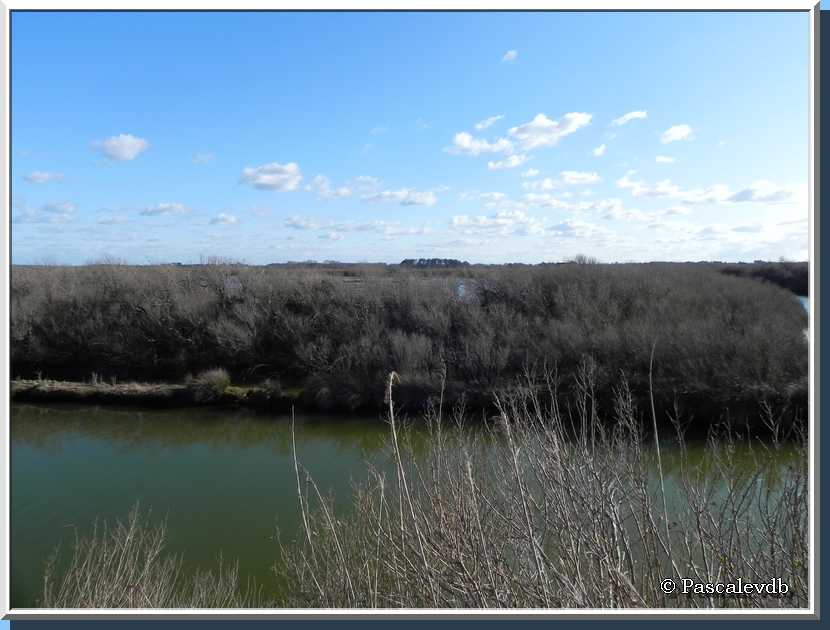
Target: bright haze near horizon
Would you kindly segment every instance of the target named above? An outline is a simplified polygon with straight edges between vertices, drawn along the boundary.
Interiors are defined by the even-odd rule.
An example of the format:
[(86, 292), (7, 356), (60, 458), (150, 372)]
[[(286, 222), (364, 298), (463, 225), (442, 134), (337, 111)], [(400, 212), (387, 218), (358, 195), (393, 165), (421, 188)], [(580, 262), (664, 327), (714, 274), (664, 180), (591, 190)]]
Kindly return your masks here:
[(194, 262), (213, 255), (254, 264), (310, 260), (397, 262), (404, 258), (456, 258), (481, 263), (560, 261), (581, 253), (603, 261), (806, 260), (808, 249), (808, 13), (91, 13), (17, 12), (12, 15), (12, 263), (84, 263), (110, 256), (133, 263)]

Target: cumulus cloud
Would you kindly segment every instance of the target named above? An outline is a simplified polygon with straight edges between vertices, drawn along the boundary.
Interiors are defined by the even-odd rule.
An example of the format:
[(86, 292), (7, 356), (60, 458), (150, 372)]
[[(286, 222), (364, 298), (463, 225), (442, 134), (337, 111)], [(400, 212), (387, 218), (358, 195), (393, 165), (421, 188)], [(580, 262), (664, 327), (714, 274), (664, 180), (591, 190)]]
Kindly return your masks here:
[(486, 129), (493, 125), (504, 117), (503, 113), (499, 115), (491, 116), (475, 124), (475, 129), (479, 131)]
[(529, 169), (521, 174), (521, 177), (526, 179), (531, 178), (533, 178), (539, 175), (540, 171), (537, 169), (533, 168), (529, 168)]
[(582, 239), (594, 237), (608, 233), (602, 228), (591, 223), (576, 219), (569, 219), (551, 226), (548, 230), (550, 235), (560, 238), (569, 239), (573, 238)]
[(217, 225), (232, 225), (238, 222), (237, 218), (232, 214), (221, 212), (209, 222), (212, 224)]
[(531, 121), (510, 129), (509, 133), (519, 144), (523, 150), (528, 151), (538, 148), (555, 146), (562, 138), (588, 125), (593, 117), (589, 114), (578, 112), (567, 113), (558, 121), (549, 119), (545, 114), (540, 113)]
[(244, 167), (240, 181), (249, 184), (258, 189), (284, 192), (298, 190), (302, 175), (298, 164), (292, 162), (285, 164), (274, 162), (256, 167)]
[(528, 182), (524, 182), (522, 186), (525, 190), (538, 191), (550, 191), (558, 189), (562, 186), (561, 181), (548, 177), (538, 180)]
[(298, 216), (291, 216), (284, 221), (286, 227), (299, 230), (322, 231), (318, 238), (329, 240), (341, 240), (345, 234), (356, 232), (367, 232), (379, 234), (386, 238), (404, 235), (422, 235), (430, 232), (428, 227), (408, 227), (395, 223), (380, 220), (362, 223), (356, 222), (338, 222), (328, 221), (320, 222)]
[(380, 188), (381, 181), (379, 178), (372, 176), (367, 176), (358, 176), (350, 180), (350, 187), (362, 193), (376, 192)]
[(544, 235), (544, 225), (542, 220), (532, 216), (521, 210), (504, 210), (488, 216), (482, 215), (474, 216), (466, 215), (457, 215), (452, 217), (451, 226), (465, 234), (472, 235), (487, 233), (495, 233), (503, 235)]
[(682, 124), (678, 125), (675, 125), (666, 130), (661, 136), (660, 141), (661, 143), (666, 144), (677, 141), (686, 140), (691, 140), (693, 136), (693, 131), (690, 125), (686, 124)]
[(190, 209), (182, 203), (175, 203), (165, 202), (141, 209), (138, 213), (144, 216), (157, 216), (180, 215), (189, 213)]
[(284, 223), (286, 227), (299, 230), (311, 230), (318, 229), (319, 225), (315, 221), (305, 218), (297, 216), (292, 216), (285, 219)]
[(488, 161), (487, 168), (492, 171), (512, 169), (521, 165), (527, 161), (528, 156), (523, 154), (513, 154), (503, 160), (495, 161)]
[(612, 123), (613, 126), (620, 126), (624, 125), (633, 120), (642, 119), (647, 119), (647, 111), (643, 110), (644, 111), (635, 111), (629, 112), (613, 120)]
[(504, 54), (502, 58), (502, 62), (513, 62), (517, 59), (518, 55), (518, 51), (511, 49)]
[(539, 180), (525, 182), (521, 185), (525, 190), (536, 191), (551, 191), (570, 185), (581, 185), (599, 182), (601, 179), (596, 172), (587, 172), (567, 170), (561, 171), (558, 179), (546, 178)]
[(119, 135), (110, 137), (102, 141), (95, 141), (92, 146), (106, 157), (112, 160), (119, 161), (130, 161), (135, 159), (142, 153), (148, 150), (149, 144), (147, 140), (128, 134), (121, 134)]
[(593, 149), (592, 153), (594, 157), (599, 157), (603, 156), (606, 152), (606, 146), (604, 143)]
[(486, 140), (478, 138), (467, 132), (459, 132), (454, 135), (452, 145), (444, 150), (453, 154), (465, 154), (477, 156), (483, 153), (511, 153), (513, 150), (513, 144), (505, 138), (501, 138), (492, 144)]
[(636, 171), (629, 171), (616, 182), (617, 187), (630, 190), (633, 197), (675, 198), (687, 204), (698, 204), (719, 203), (735, 201), (729, 187), (723, 184), (717, 184), (703, 188), (685, 189), (673, 183), (668, 179), (663, 180), (654, 185), (630, 178)]
[(329, 178), (321, 174), (314, 177), (311, 182), (306, 188), (306, 190), (317, 193), (318, 198), (327, 200), (331, 199), (347, 197), (351, 196), (352, 191), (349, 187), (345, 186), (334, 189), (331, 185)]
[(24, 176), (25, 180), (31, 183), (40, 184), (63, 180), (64, 176), (62, 173), (43, 171), (34, 171)]
[(769, 181), (765, 180), (760, 180), (752, 183), (749, 187), (739, 191), (730, 197), (728, 201), (737, 202), (756, 202), (777, 203), (791, 201), (795, 198), (795, 191), (784, 187), (780, 187)]
[(19, 223), (67, 223), (74, 219), (76, 207), (74, 203), (67, 201), (55, 202), (46, 204), (37, 208), (24, 207), (14, 218), (14, 222)]
[(99, 217), (96, 223), (103, 225), (120, 225), (128, 222), (128, 218), (120, 214), (106, 214)]
[(566, 184), (570, 185), (587, 184), (598, 182), (600, 181), (599, 175), (595, 172), (588, 172), (572, 171), (568, 170), (560, 173), (561, 180)]
[(658, 155), (655, 159), (656, 162), (659, 163), (671, 164), (676, 162), (676, 159), (674, 157), (662, 155)]
[(406, 188), (394, 191), (382, 191), (369, 194), (362, 197), (363, 200), (369, 202), (387, 202), (398, 203), (405, 206), (412, 206), (419, 205), (432, 206), (437, 202), (437, 198), (433, 191), (420, 191), (410, 188)]

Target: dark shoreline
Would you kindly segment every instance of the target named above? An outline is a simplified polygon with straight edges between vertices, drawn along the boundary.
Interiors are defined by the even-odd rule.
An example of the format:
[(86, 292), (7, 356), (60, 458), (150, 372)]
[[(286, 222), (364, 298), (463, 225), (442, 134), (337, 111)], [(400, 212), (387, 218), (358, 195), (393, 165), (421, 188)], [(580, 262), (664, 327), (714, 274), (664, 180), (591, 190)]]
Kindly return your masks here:
[[(144, 409), (243, 408), (262, 413), (285, 416), (294, 412), (331, 415), (345, 417), (358, 413), (384, 413), (385, 406), (381, 404), (349, 409), (338, 407), (326, 409), (316, 405), (297, 389), (275, 395), (265, 387), (232, 385), (210, 399), (202, 399), (192, 385), (169, 383), (126, 383), (118, 384), (16, 379), (10, 382), (11, 402), (49, 404), (68, 403)], [(655, 411), (661, 431), (675, 431), (670, 418), (679, 411), (681, 423), (690, 435), (703, 436), (714, 427), (727, 425), (759, 435), (766, 432), (762, 404), (769, 403), (785, 426), (791, 428), (805, 423), (809, 412), (807, 391), (799, 391), (786, 398), (768, 398), (750, 393), (743, 399), (715, 399), (699, 393), (677, 396), (655, 395)], [(464, 414), (472, 419), (477, 417), (482, 421), (498, 414), (493, 395), (483, 395), (463, 397)], [(395, 397), (396, 409), (415, 418), (422, 416), (431, 404), (437, 407), (438, 401), (433, 397), (419, 399), (404, 389)], [(615, 404), (612, 392), (596, 392), (592, 403), (599, 417), (608, 417)], [(650, 413), (648, 392), (632, 391), (635, 405), (644, 420)], [(457, 396), (444, 396), (444, 414), (450, 416), (461, 400)], [(536, 391), (537, 400), (549, 405), (550, 396), (540, 389)], [(498, 392), (508, 396), (524, 387), (516, 383), (512, 388), (503, 388)], [(565, 407), (570, 406), (573, 392), (561, 390)]]

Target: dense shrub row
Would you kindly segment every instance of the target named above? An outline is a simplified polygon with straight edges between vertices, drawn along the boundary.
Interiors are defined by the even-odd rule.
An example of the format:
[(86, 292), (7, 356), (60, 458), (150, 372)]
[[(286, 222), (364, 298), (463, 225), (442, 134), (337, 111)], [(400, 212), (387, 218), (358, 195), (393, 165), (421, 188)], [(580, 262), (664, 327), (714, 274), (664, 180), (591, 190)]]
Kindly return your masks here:
[(642, 392), (653, 350), (655, 390), (667, 399), (677, 394), (723, 400), (786, 397), (805, 390), (808, 358), (803, 333), (807, 317), (790, 292), (773, 285), (720, 273), (718, 266), (653, 263), (616, 265), (587, 264), (476, 266), (462, 269), (416, 270), (396, 266), (306, 267), (259, 267), (226, 264), (149, 266), (107, 264), (78, 267), (13, 267), (11, 291), (11, 357), (13, 374), (65, 378), (88, 376), (92, 370), (106, 377), (176, 380), (218, 365), (227, 368), (234, 381), (256, 382), (277, 377), (285, 387), (302, 387), (307, 404), (321, 408), (356, 408), (382, 402), (382, 377), (394, 368), (402, 377), (399, 402), (424, 401), (446, 381), (446, 399), (455, 400), (464, 392), (469, 402), (484, 400), (529, 367), (555, 366), (563, 376), (573, 375), (586, 356), (594, 358), (598, 391), (608, 390), (622, 370)]
[(720, 269), (724, 273), (739, 276), (755, 278), (769, 282), (785, 288), (800, 296), (807, 296), (809, 292), (808, 262), (778, 262), (778, 263), (758, 261), (753, 263), (742, 263), (725, 265)]

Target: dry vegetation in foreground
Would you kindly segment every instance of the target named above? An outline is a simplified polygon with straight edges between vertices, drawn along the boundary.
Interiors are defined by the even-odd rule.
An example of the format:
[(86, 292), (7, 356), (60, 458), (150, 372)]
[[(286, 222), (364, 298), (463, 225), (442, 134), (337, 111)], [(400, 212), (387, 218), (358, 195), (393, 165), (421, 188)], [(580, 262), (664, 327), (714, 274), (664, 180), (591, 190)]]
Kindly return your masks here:
[[(301, 466), (295, 450), (295, 474), (303, 526), (297, 541), (281, 543), (275, 568), (286, 588), (277, 594), (229, 590), (236, 577), (229, 573), (200, 574), (195, 585), (184, 583), (180, 596), (161, 548), (161, 531), (148, 534), (135, 522), (76, 543), (70, 567), (61, 578), (47, 573), (43, 605), (50, 607), (255, 605), (289, 607), (470, 608), (522, 607), (577, 608), (660, 607), (805, 607), (808, 602), (808, 465), (805, 436), (794, 436), (800, 455), (785, 464), (777, 455), (784, 437), (771, 413), (763, 419), (770, 425), (771, 443), (755, 445), (750, 463), (735, 456), (736, 436), (727, 429), (712, 437), (705, 462), (691, 462), (682, 447), (678, 461), (661, 460), (659, 442), (647, 439), (631, 392), (625, 380), (617, 386), (614, 423), (600, 423), (594, 414), (589, 372), (575, 391), (564, 401), (555, 378), (547, 378), (551, 403), (545, 406), (530, 388), (518, 387), (498, 401), (498, 419), (488, 431), (449, 430), (439, 408), (426, 414), (430, 430), (426, 454), (413, 455), (408, 431), (396, 420), (390, 375), (387, 393), (393, 475), (370, 469), (367, 483), (355, 487), (351, 512), (339, 515)], [(740, 598), (663, 594), (659, 582), (666, 577), (693, 579), (702, 582), (766, 581), (779, 576), (790, 587), (787, 597), (752, 595)], [(658, 422), (652, 406), (646, 420), (652, 430)], [(673, 419), (682, 445), (681, 420)], [(458, 409), (453, 422), (461, 423), (462, 413)]]

